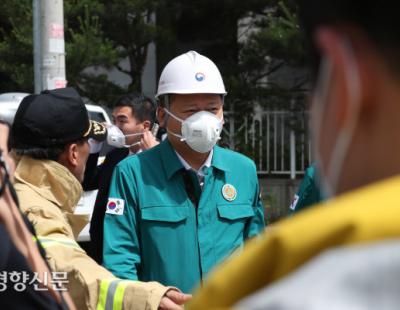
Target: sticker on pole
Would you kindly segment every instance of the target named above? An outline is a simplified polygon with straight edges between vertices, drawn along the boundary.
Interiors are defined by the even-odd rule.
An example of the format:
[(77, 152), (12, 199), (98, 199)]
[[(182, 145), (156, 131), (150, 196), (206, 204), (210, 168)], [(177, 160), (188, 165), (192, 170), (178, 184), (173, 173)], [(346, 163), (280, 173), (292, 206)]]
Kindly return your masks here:
[(62, 24), (52, 23), (50, 25), (50, 36), (53, 38), (64, 38), (64, 26)]
[(119, 215), (123, 215), (124, 209), (124, 201), (123, 199), (115, 198), (109, 198), (108, 201), (106, 209), (106, 213), (110, 214)]
[(51, 53), (64, 54), (65, 52), (65, 44), (64, 39), (54, 38), (50, 38), (48, 42), (48, 52)]
[(49, 78), (49, 76), (46, 80), (47, 85), (46, 89), (50, 89), (65, 88), (67, 84), (67, 81), (62, 77), (57, 77)]

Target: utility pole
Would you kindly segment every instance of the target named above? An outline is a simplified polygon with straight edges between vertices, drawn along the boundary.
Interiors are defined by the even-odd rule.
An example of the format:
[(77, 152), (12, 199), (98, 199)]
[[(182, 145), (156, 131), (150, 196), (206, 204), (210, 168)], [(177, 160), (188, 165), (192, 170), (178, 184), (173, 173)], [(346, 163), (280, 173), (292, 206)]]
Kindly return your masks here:
[(34, 91), (37, 95), (42, 90), (41, 77), (41, 43), (40, 18), (41, 14), (40, 5), (41, 0), (33, 0), (33, 37), (34, 59)]
[(34, 61), (35, 83), (35, 93), (48, 89), (64, 88), (67, 84), (65, 70), (65, 52), (64, 33), (63, 0), (33, 0), (33, 15), (34, 37)]
[(290, 177), (293, 181), (296, 177), (296, 142), (294, 126), (295, 124), (295, 110), (294, 112), (295, 104), (295, 100), (293, 97), (291, 100), (290, 126)]

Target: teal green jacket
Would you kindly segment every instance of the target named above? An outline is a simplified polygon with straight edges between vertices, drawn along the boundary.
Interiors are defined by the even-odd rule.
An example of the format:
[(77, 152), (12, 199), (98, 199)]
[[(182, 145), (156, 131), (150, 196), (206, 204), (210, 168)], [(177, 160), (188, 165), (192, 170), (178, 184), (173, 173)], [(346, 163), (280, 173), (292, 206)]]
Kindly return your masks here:
[[(211, 166), (207, 170), (197, 210), (188, 197), (181, 172), (184, 168), (167, 138), (159, 145), (149, 150), (124, 160), (117, 165), (112, 178), (104, 224), (104, 238), (103, 265), (116, 276), (121, 278), (145, 281), (157, 281), (165, 285), (178, 287), (184, 292), (191, 292), (211, 269), (243, 244), (245, 240), (258, 234), (264, 227), (264, 209), (259, 197), (259, 188), (255, 165), (250, 159), (238, 153), (215, 146)], [(235, 188), (237, 192), (223, 190), (224, 184), (231, 184), (230, 189)]]
[(295, 195), (292, 203), (289, 208), (289, 213), (294, 213), (313, 205), (322, 201), (322, 197), (320, 187), (317, 182), (316, 177), (316, 169), (314, 163), (306, 169), (304, 177), (301, 183), (298, 191)]

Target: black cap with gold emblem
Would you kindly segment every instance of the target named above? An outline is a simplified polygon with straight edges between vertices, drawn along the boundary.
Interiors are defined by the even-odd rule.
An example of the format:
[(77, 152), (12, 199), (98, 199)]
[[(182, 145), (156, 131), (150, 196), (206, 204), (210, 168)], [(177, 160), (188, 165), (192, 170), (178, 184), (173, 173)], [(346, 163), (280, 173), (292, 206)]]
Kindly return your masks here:
[(104, 125), (94, 121), (89, 120), (88, 112), (79, 94), (74, 88), (69, 87), (65, 88), (52, 90), (47, 90), (38, 95), (30, 95), (24, 98), (19, 106), (15, 116), (11, 132), (12, 147), (16, 148), (29, 146), (34, 147), (44, 147), (59, 146), (85, 138), (92, 138), (98, 141), (104, 141), (107, 136), (107, 131)]

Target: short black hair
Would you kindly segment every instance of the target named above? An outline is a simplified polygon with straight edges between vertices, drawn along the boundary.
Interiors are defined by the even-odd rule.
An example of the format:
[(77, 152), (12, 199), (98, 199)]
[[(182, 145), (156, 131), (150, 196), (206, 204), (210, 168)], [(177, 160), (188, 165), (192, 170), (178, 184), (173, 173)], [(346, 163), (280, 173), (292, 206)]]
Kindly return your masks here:
[(48, 160), (59, 161), (60, 155), (64, 152), (68, 145), (75, 143), (81, 145), (86, 142), (89, 138), (82, 138), (78, 140), (73, 142), (60, 144), (58, 145), (54, 145), (46, 147), (39, 147), (25, 146), (22, 144), (18, 144), (18, 146), (11, 149), (18, 155), (23, 155), (31, 157), (38, 160)]
[(136, 118), (141, 122), (150, 121), (152, 127), (156, 119), (156, 110), (157, 106), (156, 101), (148, 97), (141, 93), (134, 92), (132, 93), (126, 94), (117, 99), (113, 106), (113, 108), (126, 106), (130, 107), (132, 111), (132, 115)]
[(350, 25), (359, 28), (385, 57), (389, 68), (394, 69), (396, 73), (400, 73), (400, 32), (398, 10), (398, 3), (395, 1), (357, 0), (297, 0), (300, 18), (303, 28), (305, 32), (308, 45), (311, 49), (312, 62), (315, 70), (319, 65), (319, 54), (312, 41), (315, 30), (321, 26), (344, 25)]

